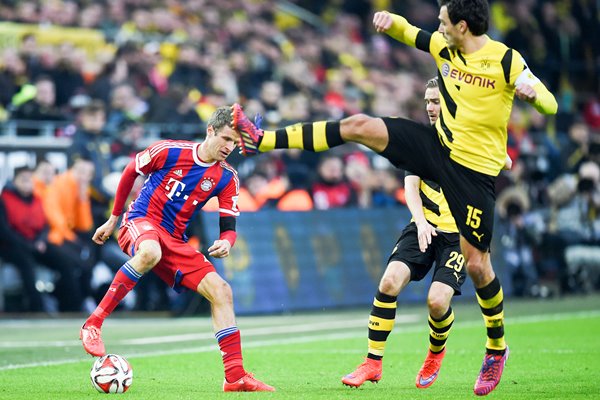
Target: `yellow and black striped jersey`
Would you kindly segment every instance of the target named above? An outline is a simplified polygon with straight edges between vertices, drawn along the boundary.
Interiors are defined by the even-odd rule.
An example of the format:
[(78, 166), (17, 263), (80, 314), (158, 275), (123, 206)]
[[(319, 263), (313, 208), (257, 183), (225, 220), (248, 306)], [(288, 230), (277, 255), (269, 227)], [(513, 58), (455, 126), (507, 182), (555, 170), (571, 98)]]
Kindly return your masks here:
[[(419, 187), (419, 193), (422, 204), (423, 213), (427, 221), (438, 230), (450, 233), (459, 233), (457, 226), (441, 188), (437, 183), (429, 180), (421, 179)], [(406, 176), (415, 175), (407, 171)], [(413, 222), (415, 218), (411, 218), (411, 222)]]
[(438, 32), (431, 34), (410, 24), (402, 17), (393, 14), (394, 23), (387, 33), (394, 38), (406, 44), (428, 52), (432, 55), (438, 68), (441, 110), (436, 126), (442, 144), (449, 149), (451, 158), (458, 163), (475, 171), (494, 176), (498, 175), (504, 165), (506, 156), (507, 126), (512, 107), (516, 80), (527, 67), (525, 62), (519, 53), (503, 44), (488, 37), (485, 45), (477, 51), (469, 54), (463, 54), (457, 50), (450, 50), (442, 34)]

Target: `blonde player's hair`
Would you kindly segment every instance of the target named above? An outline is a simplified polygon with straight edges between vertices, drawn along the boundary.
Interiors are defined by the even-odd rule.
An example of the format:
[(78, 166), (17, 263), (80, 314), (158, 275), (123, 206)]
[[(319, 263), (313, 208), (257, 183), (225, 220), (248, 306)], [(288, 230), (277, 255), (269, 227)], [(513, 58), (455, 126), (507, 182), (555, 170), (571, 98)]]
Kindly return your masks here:
[(215, 132), (219, 132), (223, 127), (227, 126), (231, 126), (232, 120), (231, 111), (231, 107), (227, 106), (223, 106), (216, 109), (211, 116), (207, 122), (207, 126), (212, 126)]
[(427, 81), (426, 85), (426, 89), (434, 88), (438, 88), (439, 87), (438, 82), (438, 78), (436, 77), (433, 78)]

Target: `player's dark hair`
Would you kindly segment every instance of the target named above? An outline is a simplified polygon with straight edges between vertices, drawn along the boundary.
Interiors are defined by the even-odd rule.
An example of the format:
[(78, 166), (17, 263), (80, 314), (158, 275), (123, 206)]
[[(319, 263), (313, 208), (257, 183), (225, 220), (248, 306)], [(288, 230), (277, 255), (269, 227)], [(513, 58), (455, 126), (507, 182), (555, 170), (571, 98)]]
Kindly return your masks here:
[(437, 88), (439, 87), (438, 80), (438, 78), (436, 77), (433, 78), (427, 81), (426, 85), (426, 89)]
[(489, 23), (489, 6), (487, 0), (438, 0), (439, 7), (446, 6), (450, 21), (454, 25), (463, 20), (467, 23), (468, 28), (473, 35), (480, 36), (484, 34), (488, 31)]
[(212, 126), (215, 132), (219, 132), (223, 127), (227, 126), (231, 126), (232, 119), (231, 112), (231, 107), (227, 106), (223, 106), (216, 109), (207, 122), (207, 126)]

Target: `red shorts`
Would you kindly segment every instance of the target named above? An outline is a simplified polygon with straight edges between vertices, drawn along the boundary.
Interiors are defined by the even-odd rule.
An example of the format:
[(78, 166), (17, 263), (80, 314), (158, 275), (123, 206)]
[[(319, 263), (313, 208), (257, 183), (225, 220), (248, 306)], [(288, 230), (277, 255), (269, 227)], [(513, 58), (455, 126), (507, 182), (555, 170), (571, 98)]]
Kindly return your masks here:
[(147, 218), (137, 218), (126, 222), (119, 231), (118, 243), (123, 251), (133, 257), (138, 248), (140, 242), (151, 239), (159, 242), (161, 247), (162, 255), (161, 259), (153, 269), (158, 276), (177, 292), (181, 292), (182, 287), (195, 291), (202, 280), (209, 272), (216, 272), (215, 268), (204, 255), (182, 240), (173, 237), (165, 230)]

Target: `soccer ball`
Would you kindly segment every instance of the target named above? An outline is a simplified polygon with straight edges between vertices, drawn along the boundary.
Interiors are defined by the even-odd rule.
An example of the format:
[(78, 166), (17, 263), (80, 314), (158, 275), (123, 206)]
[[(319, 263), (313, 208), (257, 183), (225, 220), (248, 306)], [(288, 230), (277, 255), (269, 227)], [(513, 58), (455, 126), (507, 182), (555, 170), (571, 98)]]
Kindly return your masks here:
[(95, 389), (102, 393), (123, 393), (128, 390), (132, 382), (133, 372), (130, 364), (124, 357), (114, 354), (108, 354), (97, 359), (94, 363), (90, 371), (91, 381)]

